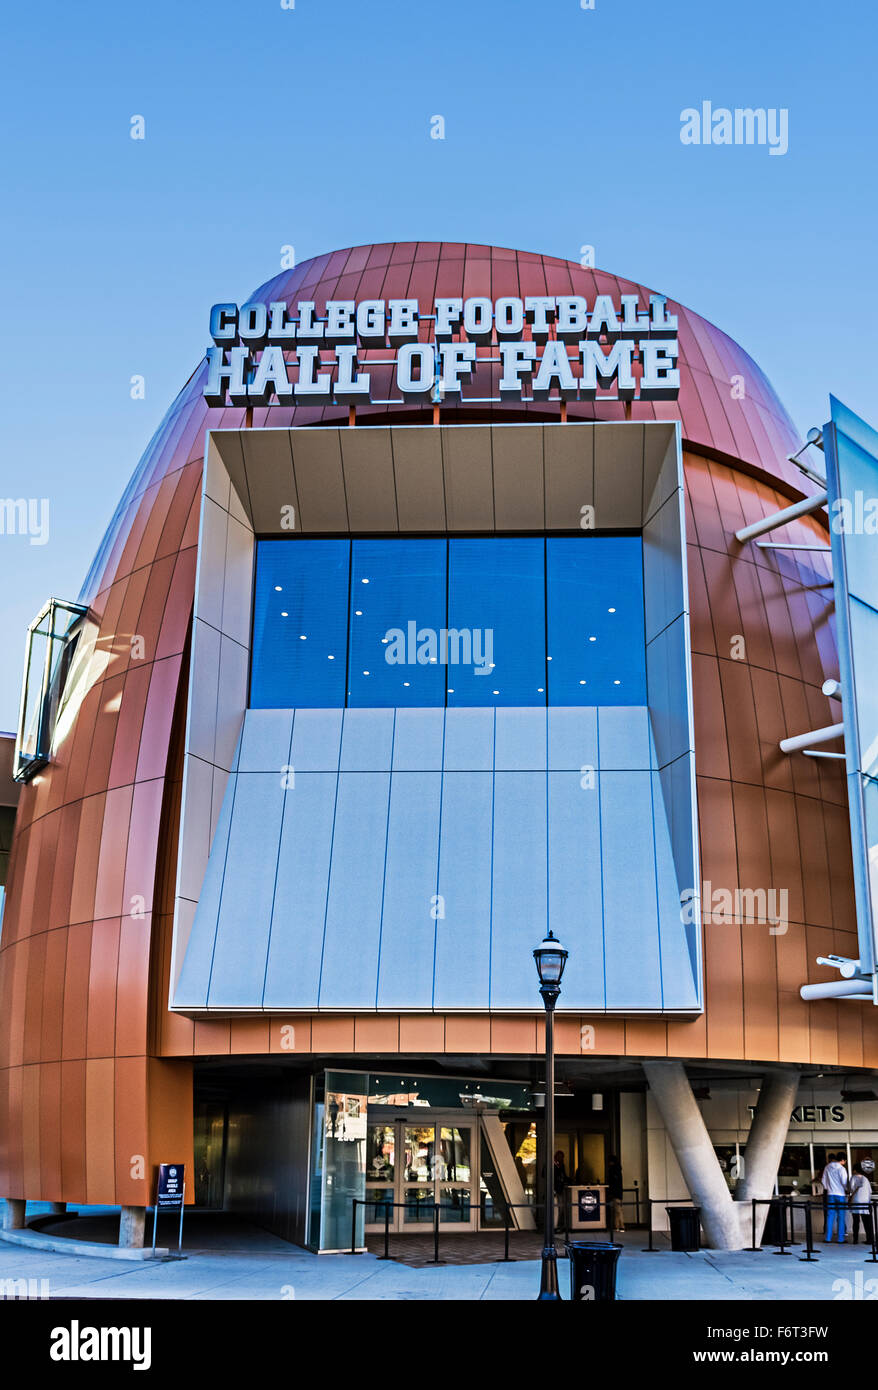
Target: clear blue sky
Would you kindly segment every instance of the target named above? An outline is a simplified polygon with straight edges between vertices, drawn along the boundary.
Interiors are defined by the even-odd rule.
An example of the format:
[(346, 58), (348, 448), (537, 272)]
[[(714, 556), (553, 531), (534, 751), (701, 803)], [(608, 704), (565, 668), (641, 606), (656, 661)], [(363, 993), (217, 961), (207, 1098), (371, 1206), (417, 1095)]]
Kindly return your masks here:
[[(802, 429), (825, 420), (830, 390), (876, 421), (876, 172), (875, 55), (878, 30), (874, 1), (742, 0), (723, 6), (696, 0), (599, 0), (587, 11), (575, 0), (443, 0), (297, 0), (290, 11), (275, 0), (157, 0), (142, 5), (44, 3), (7, 9), (2, 111), (5, 212), (0, 230), (5, 306), (2, 495), (51, 498), (51, 541), (34, 547), (23, 537), (0, 537), (0, 627), (6, 659), (0, 666), (0, 729), (15, 727), (25, 626), (46, 596), (75, 596), (114, 505), (158, 421), (206, 347), (208, 306), (220, 299), (238, 300), (279, 270), (280, 247), (292, 243), (298, 260), (344, 245), (395, 239), (453, 239), (509, 245), (576, 259), (584, 242), (595, 246), (598, 266), (663, 289), (719, 325), (756, 357)], [(773, 158), (766, 148), (686, 147), (680, 143), (680, 112), (707, 99), (715, 106), (788, 108), (790, 152)], [(129, 139), (131, 116), (146, 118), (146, 140)], [(144, 375), (146, 399), (130, 400), (129, 378)], [(430, 117), (446, 120), (446, 140), (429, 139)]]

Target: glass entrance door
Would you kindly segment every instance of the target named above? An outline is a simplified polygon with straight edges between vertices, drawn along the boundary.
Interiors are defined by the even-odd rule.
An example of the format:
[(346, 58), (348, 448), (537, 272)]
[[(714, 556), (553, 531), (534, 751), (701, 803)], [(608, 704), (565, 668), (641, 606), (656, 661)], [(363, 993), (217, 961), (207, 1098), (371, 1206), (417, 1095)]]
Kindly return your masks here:
[(404, 1211), (397, 1210), (397, 1218), (402, 1217), (400, 1229), (408, 1229), (432, 1225), (435, 1194), (436, 1154), (435, 1125), (411, 1125), (400, 1121), (399, 1126), (402, 1164), (400, 1196), (396, 1199), (405, 1203)]
[(477, 1198), (474, 1193), (477, 1136), (473, 1125), (437, 1125), (438, 1139), (437, 1172), (436, 1182), (437, 1198), (440, 1204), (440, 1225), (453, 1226), (459, 1229), (474, 1229)]
[(369, 1204), (366, 1210), (366, 1230), (377, 1231), (384, 1230), (386, 1204), (394, 1203), (389, 1220), (390, 1230), (414, 1232), (432, 1230), (435, 1204), (439, 1205), (440, 1229), (475, 1230), (477, 1209), (477, 1132), (475, 1123), (456, 1119), (448, 1122), (413, 1123), (406, 1119), (369, 1124), (367, 1146), (366, 1193)]

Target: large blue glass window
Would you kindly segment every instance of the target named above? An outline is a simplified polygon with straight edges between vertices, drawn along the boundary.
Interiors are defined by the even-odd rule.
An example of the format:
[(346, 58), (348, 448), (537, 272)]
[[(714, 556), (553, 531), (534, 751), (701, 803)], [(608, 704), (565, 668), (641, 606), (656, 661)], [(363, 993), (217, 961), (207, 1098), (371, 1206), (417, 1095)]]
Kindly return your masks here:
[(362, 707), (438, 706), (444, 703), (445, 679), (437, 635), (446, 623), (446, 544), (445, 540), (396, 538), (376, 540), (353, 540), (352, 551), (348, 705)]
[(547, 539), (547, 637), (548, 700), (551, 705), (642, 705), (646, 703), (645, 653), (641, 538), (637, 536), (594, 536), (586, 539), (557, 537)]
[(527, 538), (453, 539), (449, 541), (448, 601), (448, 647), (447, 684), (449, 705), (482, 706), (516, 706), (546, 703), (545, 596), (545, 539)]
[(646, 701), (641, 537), (585, 535), (581, 537), (326, 539), (269, 540), (258, 542), (250, 703), (255, 707), (433, 707), (438, 706), (643, 705)]
[(282, 540), (265, 540), (258, 543), (255, 585), (250, 706), (266, 708), (318, 707), (331, 709), (345, 704), (351, 541), (316, 539), (301, 543)]

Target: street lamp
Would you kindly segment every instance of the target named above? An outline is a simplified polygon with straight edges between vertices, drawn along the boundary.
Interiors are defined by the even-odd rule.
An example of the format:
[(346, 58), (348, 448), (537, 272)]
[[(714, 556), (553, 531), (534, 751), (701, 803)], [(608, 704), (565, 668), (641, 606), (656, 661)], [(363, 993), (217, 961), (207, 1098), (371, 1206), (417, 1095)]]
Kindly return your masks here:
[(554, 1049), (553, 1029), (554, 1009), (560, 991), (560, 984), (568, 953), (549, 929), (546, 937), (533, 952), (540, 983), (540, 991), (545, 1007), (546, 1087), (545, 1092), (546, 1191), (545, 1196), (545, 1235), (541, 1267), (541, 1282), (538, 1300), (559, 1300), (556, 1254), (554, 1240)]

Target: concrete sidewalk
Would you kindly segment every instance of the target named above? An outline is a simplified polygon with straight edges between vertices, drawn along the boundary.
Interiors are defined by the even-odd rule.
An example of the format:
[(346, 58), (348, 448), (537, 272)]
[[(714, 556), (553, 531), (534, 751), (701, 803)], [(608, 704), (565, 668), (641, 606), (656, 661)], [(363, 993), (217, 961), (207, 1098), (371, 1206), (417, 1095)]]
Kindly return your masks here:
[[(110, 1259), (32, 1251), (0, 1242), (0, 1281), (26, 1280), (34, 1294), (55, 1298), (140, 1298), (210, 1300), (534, 1300), (539, 1286), (539, 1261), (413, 1268), (369, 1254), (315, 1256), (255, 1230), (250, 1248), (187, 1250), (187, 1259), (126, 1264)], [(621, 1238), (617, 1293), (620, 1300), (691, 1300), (754, 1301), (791, 1299), (821, 1302), (878, 1297), (878, 1264), (866, 1264), (867, 1246), (818, 1246), (818, 1263), (800, 1263), (800, 1247), (784, 1258), (767, 1249), (761, 1253), (704, 1251), (692, 1254), (642, 1252), (643, 1232), (630, 1232)], [(559, 1278), (563, 1297), (569, 1294), (569, 1262), (559, 1259)], [(41, 1210), (36, 1203), (28, 1216)], [(13, 1291), (3, 1282), (7, 1297)]]

